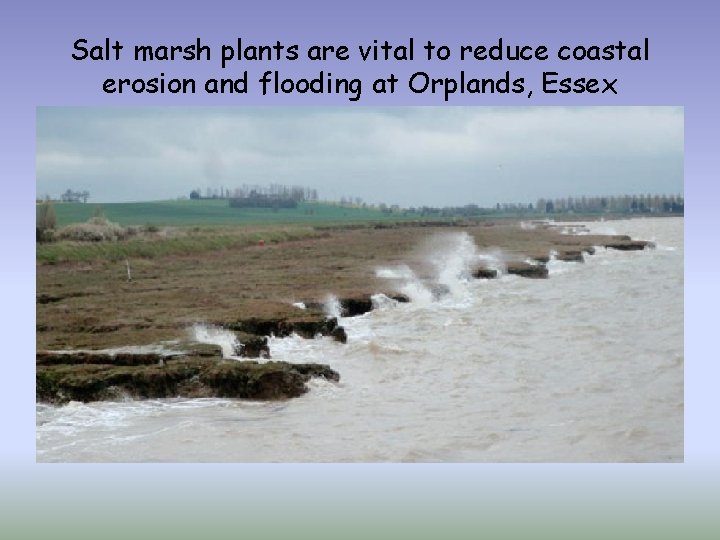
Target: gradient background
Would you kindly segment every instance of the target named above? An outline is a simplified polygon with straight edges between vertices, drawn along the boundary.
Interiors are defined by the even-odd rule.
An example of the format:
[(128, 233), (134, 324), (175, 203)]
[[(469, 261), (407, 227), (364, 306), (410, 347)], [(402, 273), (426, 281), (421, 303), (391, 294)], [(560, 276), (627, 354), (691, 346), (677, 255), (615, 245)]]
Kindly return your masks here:
[[(718, 263), (715, 212), (718, 201), (718, 111), (716, 86), (720, 81), (716, 54), (718, 9), (709, 2), (686, 1), (669, 8), (652, 2), (528, 2), (490, 3), (442, 1), (425, 8), (414, 3), (366, 2), (289, 3), (197, 2), (185, 8), (178, 4), (126, 1), (117, 3), (81, 2), (5, 4), (1, 12), (0, 149), (3, 190), (1, 219), (4, 248), (2, 271), (3, 371), (0, 384), (3, 443), (0, 447), (0, 529), (5, 537), (78, 538), (148, 536), (195, 538), (201, 535), (314, 538), (385, 536), (418, 538), (498, 536), (571, 537), (715, 537), (720, 529), (720, 463), (718, 452), (718, 366), (715, 345)], [(71, 60), (72, 44), (80, 36), (93, 40), (109, 37), (123, 41), (184, 42), (199, 36), (214, 46), (240, 36), (255, 41), (317, 42), (422, 39), (458, 43), (489, 41), (501, 35), (508, 40), (551, 44), (651, 40), (650, 63), (564, 64), (555, 71), (620, 76), (620, 96), (496, 96), (465, 96), (452, 102), (467, 105), (684, 105), (686, 128), (687, 267), (686, 272), (686, 384), (685, 465), (35, 465), (34, 348), (34, 178), (35, 108), (39, 105), (133, 106), (138, 105), (349, 105), (345, 97), (171, 96), (105, 96), (98, 88), (104, 77), (148, 73), (196, 74), (197, 79), (221, 74), (216, 63), (141, 67), (99, 62), (92, 65)], [(361, 73), (364, 79), (430, 68), (417, 61), (404, 68), (382, 64), (328, 66), (284, 63), (281, 71), (313, 74), (324, 67), (337, 75)], [(441, 98), (404, 92), (391, 97), (365, 95), (359, 105), (441, 105)], [(532, 80), (555, 64), (548, 62), (512, 68)], [(449, 62), (431, 68), (435, 75), (458, 73), (462, 66)], [(502, 73), (504, 66), (465, 65), (467, 72)]]

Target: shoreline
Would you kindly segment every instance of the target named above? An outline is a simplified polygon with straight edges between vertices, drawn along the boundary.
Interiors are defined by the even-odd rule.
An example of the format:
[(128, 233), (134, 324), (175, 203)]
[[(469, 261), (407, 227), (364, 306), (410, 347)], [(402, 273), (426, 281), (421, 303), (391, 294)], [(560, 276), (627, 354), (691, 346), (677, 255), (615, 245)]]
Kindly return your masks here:
[[(579, 262), (595, 253), (595, 246), (624, 250), (643, 250), (653, 245), (624, 235), (566, 234), (560, 225), (537, 222), (531, 229), (516, 223), (461, 225), (409, 225), (333, 230), (320, 237), (264, 246), (253, 246), (183, 257), (165, 257), (139, 263), (132, 282), (125, 281), (113, 262), (40, 265), (37, 273), (36, 401), (48, 403), (166, 397), (233, 397), (262, 400), (295, 398), (307, 391), (306, 383), (314, 376), (337, 382), (341, 375), (323, 364), (294, 364), (272, 361), (267, 337), (297, 334), (307, 339), (326, 335), (344, 344), (348, 334), (326, 310), (327, 295), (336, 295), (344, 316), (358, 316), (373, 309), (372, 295), (381, 293), (400, 303), (411, 299), (376, 276), (377, 267), (411, 263), (420, 278), (426, 278), (428, 246), (449, 241), (448, 233), (466, 233), (478, 248), (498, 248), (507, 256), (502, 271), (533, 279), (548, 279), (547, 263), (550, 259)], [(244, 360), (228, 359), (220, 347), (199, 343), (187, 337), (189, 325), (200, 323), (232, 332), (241, 345), (235, 353)], [(158, 353), (102, 353), (97, 350), (119, 347), (156, 345), (163, 342), (181, 343), (181, 353), (169, 356)], [(498, 269), (477, 263), (470, 271), (475, 279), (498, 278)], [(194, 288), (192, 283), (205, 276), (213, 283)], [(262, 364), (251, 358), (266, 358)], [(442, 296), (442, 288), (432, 292)]]

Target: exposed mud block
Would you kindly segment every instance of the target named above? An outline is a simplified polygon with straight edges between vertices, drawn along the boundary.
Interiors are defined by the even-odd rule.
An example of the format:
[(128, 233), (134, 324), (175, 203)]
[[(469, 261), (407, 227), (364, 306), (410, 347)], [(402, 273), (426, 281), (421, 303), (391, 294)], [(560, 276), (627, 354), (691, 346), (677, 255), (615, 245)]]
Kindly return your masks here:
[(292, 324), (292, 331), (304, 338), (312, 339), (320, 335), (322, 336), (329, 335), (336, 329), (338, 323), (336, 317), (332, 317), (328, 318), (306, 321), (298, 321)]
[[(340, 298), (338, 300), (342, 313), (342, 317), (352, 317), (362, 315), (373, 310), (375, 307), (372, 300), (372, 295), (368, 294), (364, 294), (355, 296)], [(391, 294), (385, 296), (400, 303), (406, 303), (410, 302), (410, 298), (406, 295), (402, 294)], [(303, 303), (310, 309), (323, 310), (323, 304), (315, 301), (307, 301)]]
[(342, 326), (337, 326), (330, 334), (334, 340), (344, 344), (347, 343), (348, 336), (345, 330)]
[(270, 362), (266, 364), (259, 364), (252, 362), (219, 362), (202, 370), (199, 376), (199, 380), (203, 385), (212, 390), (217, 397), (226, 397), (252, 399), (273, 400), (282, 399), (300, 396), (307, 391), (305, 383), (310, 377), (292, 368), (286, 363)]
[(556, 260), (567, 262), (584, 262), (583, 250), (566, 250), (557, 253)]
[(360, 297), (344, 298), (339, 300), (343, 312), (343, 316), (352, 317), (364, 314), (373, 310), (373, 305), (372, 300), (370, 295)]
[(604, 247), (611, 249), (626, 251), (636, 251), (643, 250), (647, 248), (654, 248), (655, 244), (649, 241), (635, 240), (629, 240), (629, 237), (628, 240), (616, 241), (605, 243)]
[(306, 318), (298, 318), (291, 320), (284, 318), (260, 318), (252, 317), (228, 323), (221, 323), (222, 327), (247, 334), (252, 334), (260, 336), (267, 336), (286, 337), (294, 333), (307, 338), (313, 338), (319, 335), (329, 335), (337, 325), (337, 319), (319, 315), (315, 316), (312, 315)]
[(339, 374), (328, 366), (323, 364), (311, 363), (304, 364), (289, 364), (292, 370), (299, 372), (307, 378), (306, 380), (310, 380), (312, 378), (322, 378), (334, 382), (339, 382), (340, 378)]
[(117, 399), (120, 395), (138, 398), (196, 397), (223, 397), (268, 400), (285, 399), (301, 395), (308, 390), (306, 384), (312, 377), (321, 377), (331, 381), (339, 381), (339, 374), (324, 364), (292, 364), (285, 362), (258, 363), (253, 361), (234, 361), (210, 357), (188, 356), (159, 358), (158, 363), (148, 364), (152, 355), (137, 355), (137, 359), (119, 355), (69, 354), (39, 353), (36, 368), (36, 400), (55, 403)]
[(494, 279), (498, 277), (498, 271), (494, 269), (484, 268), (486, 267), (480, 267), (472, 270), (472, 276), (477, 279)]
[(229, 329), (247, 334), (252, 334), (264, 336), (269, 336), (274, 335), (280, 337), (288, 336), (292, 331), (291, 327), (284, 318), (265, 318), (249, 317), (227, 324), (222, 324), (222, 326)]
[(543, 264), (535, 264), (535, 265), (522, 262), (514, 262), (508, 263), (507, 270), (509, 274), (517, 275), (522, 277), (536, 279), (547, 279), (549, 274), (547, 267)]
[(240, 343), (238, 355), (247, 358), (270, 358), (270, 352), (267, 337), (241, 332), (235, 332)]

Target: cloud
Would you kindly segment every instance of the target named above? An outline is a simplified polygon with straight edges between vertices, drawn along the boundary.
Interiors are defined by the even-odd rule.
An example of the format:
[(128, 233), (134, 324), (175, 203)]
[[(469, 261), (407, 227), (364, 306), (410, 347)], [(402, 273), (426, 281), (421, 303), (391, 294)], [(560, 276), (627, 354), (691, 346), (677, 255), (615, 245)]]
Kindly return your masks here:
[(359, 196), (367, 201), (414, 205), (493, 204), (497, 202), (532, 202), (539, 197), (657, 192), (675, 193), (683, 190), (683, 110), (669, 107), (526, 108), (430, 107), (426, 108), (232, 108), (165, 108), (159, 109), (39, 108), (37, 124), (37, 193), (56, 195), (68, 188), (90, 190), (93, 200), (101, 202), (176, 198), (199, 188), (275, 182), (307, 185), (319, 190), (321, 197)]

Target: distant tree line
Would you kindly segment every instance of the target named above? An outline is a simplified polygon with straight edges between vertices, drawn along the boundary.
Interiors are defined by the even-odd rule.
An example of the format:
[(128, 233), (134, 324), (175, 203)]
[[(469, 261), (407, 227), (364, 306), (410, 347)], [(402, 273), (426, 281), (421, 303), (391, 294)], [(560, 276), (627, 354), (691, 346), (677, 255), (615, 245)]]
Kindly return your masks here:
[(467, 218), (487, 216), (502, 214), (510, 214), (522, 216), (530, 214), (595, 213), (657, 213), (684, 214), (684, 199), (682, 195), (654, 195), (646, 194), (600, 197), (589, 197), (585, 196), (548, 199), (541, 198), (535, 203), (497, 203), (492, 207), (482, 207), (476, 204), (469, 204), (462, 206), (455, 206), (435, 207), (425, 206), (400, 209), (395, 205), (389, 207), (384, 204), (377, 205), (380, 210), (387, 213), (397, 213), (419, 215), (423, 217), (462, 217)]
[(66, 202), (81, 202), (86, 203), (90, 195), (89, 191), (85, 190), (81, 191), (75, 191), (68, 188), (61, 196), (61, 201)]
[(571, 197), (552, 199), (538, 199), (536, 206), (537, 212), (550, 214), (567, 213), (669, 213), (684, 214), (684, 197), (680, 195), (660, 195), (645, 194), (643, 195), (631, 195), (596, 197)]
[(340, 206), (347, 207), (362, 207), (366, 209), (367, 205), (361, 197), (347, 196), (342, 196), (339, 202)]
[(215, 188), (206, 188), (204, 194), (200, 188), (196, 188), (190, 192), (190, 199), (196, 200), (203, 199), (223, 199), (230, 200), (251, 199), (258, 202), (267, 201), (294, 201), (296, 205), (300, 202), (318, 200), (318, 194), (317, 190), (309, 187), (298, 185), (287, 185), (276, 183), (266, 185), (250, 185), (246, 184), (232, 189), (223, 187)]
[(469, 217), (485, 215), (492, 212), (492, 209), (482, 208), (475, 204), (470, 204), (462, 206), (432, 207), (428, 206), (414, 207), (407, 208), (407, 212), (411, 214), (418, 214), (423, 217), (435, 216), (446, 217), (456, 216)]

